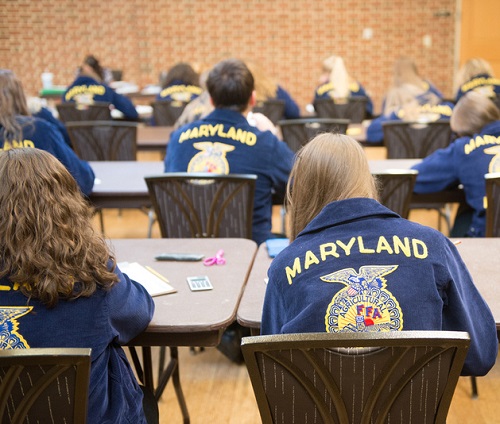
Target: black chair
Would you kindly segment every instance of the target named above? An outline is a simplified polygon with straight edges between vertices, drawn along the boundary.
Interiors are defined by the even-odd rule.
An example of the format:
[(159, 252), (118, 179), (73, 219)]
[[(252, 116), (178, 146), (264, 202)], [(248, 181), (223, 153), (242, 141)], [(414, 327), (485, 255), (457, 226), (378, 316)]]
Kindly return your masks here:
[(487, 203), (486, 216), (486, 229), (485, 233), (486, 237), (500, 237), (500, 173), (490, 173), (485, 175)]
[[(382, 124), (384, 137), (384, 144), (387, 149), (387, 159), (424, 158), (439, 149), (447, 147), (452, 142), (452, 135), (449, 120), (439, 120), (432, 122), (425, 123), (398, 121), (389, 121)], [(411, 205), (411, 209), (432, 209), (437, 211), (439, 215), (438, 228), (441, 229), (441, 217), (445, 220), (449, 235), (451, 228), (451, 220), (449, 208), (443, 203), (432, 205), (421, 205), (415, 204)]]
[(283, 139), (291, 149), (292, 151), (296, 152), (318, 134), (326, 132), (332, 132), (345, 134), (349, 125), (350, 121), (345, 119), (321, 118), (304, 118), (289, 120), (282, 120), (277, 123), (281, 129)]
[(251, 239), (252, 235), (252, 220), (256, 175), (231, 174), (227, 175), (204, 173), (167, 173), (162, 175), (145, 178), (156, 215), (159, 222), (162, 237), (169, 238), (241, 237)]
[(377, 173), (373, 174), (378, 181), (380, 187), (379, 190), (379, 201), (388, 208), (397, 213), (402, 217), (406, 219), (408, 218), (413, 190), (418, 172), (415, 170), (388, 170), (385, 172)]
[(463, 332), (422, 331), (386, 332), (284, 334), (243, 338), (242, 349), (263, 423), (315, 422), (320, 423), (384, 423), (388, 422), (430, 424), (435, 423), (444, 424), (446, 419), (456, 385), (465, 360), (470, 341), (468, 334)]
[[(250, 174), (231, 174), (227, 175), (204, 173), (167, 173), (162, 175), (145, 178), (151, 199), (163, 238), (227, 238), (234, 237), (252, 239), (252, 222), (256, 175)], [(159, 362), (159, 380), (165, 383), (157, 391), (161, 394), (169, 378), (164, 377), (165, 347), (161, 347)], [(171, 364), (166, 371), (169, 376), (178, 365), (177, 347), (170, 347), (171, 355)], [(227, 355), (236, 355), (234, 351), (224, 350), (221, 345), (220, 350)], [(238, 338), (237, 352), (241, 355)]]
[(74, 121), (81, 121), (112, 120), (110, 107), (110, 103), (100, 102), (95, 102), (91, 104), (84, 104), (73, 102), (64, 102), (56, 105), (60, 120), (64, 123)]
[(136, 160), (137, 150), (137, 123), (120, 121), (84, 121), (80, 122), (68, 122), (66, 125), (71, 141), (75, 153), (82, 159), (89, 161), (132, 161)]
[(156, 126), (173, 126), (184, 110), (188, 103), (180, 101), (162, 100), (158, 100), (151, 103), (153, 110), (153, 118)]
[(275, 125), (284, 118), (285, 102), (284, 100), (276, 99), (270, 99), (263, 101), (259, 102), (253, 107), (252, 111), (255, 113), (261, 113), (264, 115)]
[(6, 424), (39, 423), (55, 423), (82, 424), (86, 423), (90, 374), (90, 349), (56, 348), (33, 348), (23, 349), (0, 350), (0, 412), (1, 422)]
[(313, 105), (318, 117), (324, 118), (349, 119), (353, 123), (360, 123), (366, 119), (366, 106), (368, 102), (368, 98), (363, 96), (358, 96), (354, 97), (350, 97), (344, 102), (337, 102), (331, 98), (319, 98), (314, 100)]
[(384, 144), (387, 149), (387, 159), (393, 159), (420, 158), (425, 158), (436, 150), (447, 147), (452, 141), (452, 134), (449, 120), (439, 120), (432, 122), (425, 123), (398, 121), (390, 121), (382, 123), (384, 139)]

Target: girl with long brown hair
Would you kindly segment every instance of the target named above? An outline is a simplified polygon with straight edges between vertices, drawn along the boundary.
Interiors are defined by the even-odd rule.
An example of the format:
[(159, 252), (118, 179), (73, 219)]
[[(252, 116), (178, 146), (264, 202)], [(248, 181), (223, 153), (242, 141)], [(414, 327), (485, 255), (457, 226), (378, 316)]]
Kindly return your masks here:
[(82, 196), (74, 179), (57, 159), (47, 152), (34, 148), (19, 148), (0, 152), (0, 260), (0, 305), (5, 331), (0, 342), (3, 349), (46, 347), (86, 347), (92, 349), (92, 359), (87, 422), (126, 422), (147, 423), (142, 403), (143, 395), (120, 345), (126, 343), (145, 329), (152, 317), (154, 304), (150, 296), (142, 286), (131, 280), (117, 268), (115, 259), (103, 238), (93, 230), (91, 223), (92, 211)]

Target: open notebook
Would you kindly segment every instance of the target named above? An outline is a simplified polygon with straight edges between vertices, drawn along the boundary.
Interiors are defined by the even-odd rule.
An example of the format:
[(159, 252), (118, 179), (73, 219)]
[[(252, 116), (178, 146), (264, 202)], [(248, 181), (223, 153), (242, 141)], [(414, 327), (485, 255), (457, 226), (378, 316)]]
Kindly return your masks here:
[(156, 296), (173, 293), (177, 291), (175, 288), (170, 285), (165, 277), (160, 278), (155, 271), (150, 270), (136, 262), (121, 262), (117, 265), (123, 273), (127, 274), (129, 278), (141, 284), (148, 292), (152, 297)]

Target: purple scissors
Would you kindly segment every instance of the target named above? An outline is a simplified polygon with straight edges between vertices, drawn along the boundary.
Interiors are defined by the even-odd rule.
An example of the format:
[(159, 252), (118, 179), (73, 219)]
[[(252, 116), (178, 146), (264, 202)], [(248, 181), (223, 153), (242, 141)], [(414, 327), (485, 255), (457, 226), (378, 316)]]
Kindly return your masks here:
[(226, 263), (226, 259), (223, 257), (224, 253), (225, 252), (221, 249), (219, 250), (218, 250), (215, 256), (216, 257), (211, 257), (204, 259), (203, 264), (206, 266), (219, 265), (223, 265)]

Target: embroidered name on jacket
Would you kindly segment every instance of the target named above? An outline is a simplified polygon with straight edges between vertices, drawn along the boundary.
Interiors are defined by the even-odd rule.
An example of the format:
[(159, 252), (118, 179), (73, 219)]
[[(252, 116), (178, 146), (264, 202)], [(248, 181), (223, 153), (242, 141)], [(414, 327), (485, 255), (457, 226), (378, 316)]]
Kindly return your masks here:
[(181, 133), (179, 139), (179, 143), (182, 143), (187, 140), (201, 138), (205, 138), (217, 136), (217, 137), (231, 139), (240, 142), (249, 146), (255, 145), (257, 138), (256, 134), (243, 130), (240, 128), (230, 127), (224, 132), (224, 124), (219, 124), (213, 125), (209, 124), (205, 124), (187, 130)]
[(370, 245), (366, 244), (362, 236), (352, 237), (349, 241), (345, 242), (340, 240), (324, 243), (318, 246), (318, 250), (315, 254), (312, 250), (307, 250), (303, 256), (295, 258), (292, 266), (286, 266), (285, 271), (288, 282), (291, 286), (294, 278), (304, 270), (333, 258), (339, 258), (342, 256), (349, 256), (352, 252), (364, 254), (377, 254), (402, 255), (419, 259), (425, 259), (428, 255), (428, 249), (426, 244), (422, 241), (418, 239), (405, 237), (401, 238), (395, 235), (391, 239), (381, 236), (376, 240), (372, 241)]
[(81, 85), (79, 86), (75, 86), (70, 89), (65, 95), (65, 100), (69, 101), (74, 97), (83, 94), (88, 94), (92, 96), (97, 95), (104, 95), (106, 90), (104, 86), (100, 85)]
[(335, 294), (327, 309), (325, 317), (326, 332), (364, 332), (397, 331), (403, 329), (403, 315), (398, 302), (392, 294), (386, 288), (386, 281), (383, 277), (398, 269), (397, 264), (388, 266), (362, 266), (357, 273), (353, 268), (348, 268), (320, 277), (322, 281), (329, 283), (341, 283), (346, 286)]

